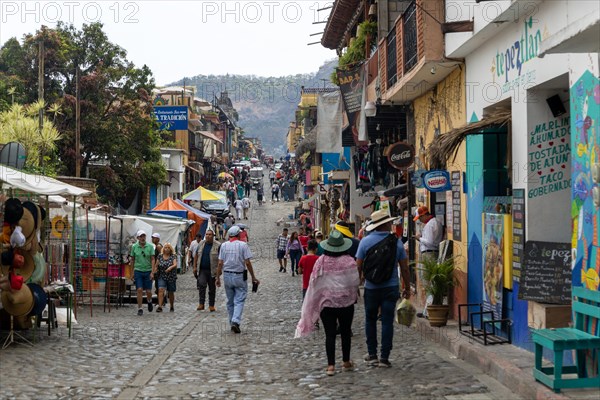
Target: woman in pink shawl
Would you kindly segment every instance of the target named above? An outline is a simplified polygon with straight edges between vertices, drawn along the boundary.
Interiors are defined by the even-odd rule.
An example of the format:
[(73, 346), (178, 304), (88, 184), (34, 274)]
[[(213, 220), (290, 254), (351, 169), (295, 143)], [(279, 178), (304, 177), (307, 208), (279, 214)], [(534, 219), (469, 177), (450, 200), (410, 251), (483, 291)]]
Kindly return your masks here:
[(311, 274), (307, 292), (303, 304), (301, 318), (297, 326), (295, 338), (308, 336), (315, 328), (315, 324), (320, 316), (325, 331), (326, 341), (326, 351), (328, 362), (327, 375), (332, 377), (335, 373), (335, 351), (336, 329), (338, 324), (341, 337), (343, 366), (341, 370), (348, 371), (352, 370), (354, 366), (350, 359), (351, 339), (351, 329), (354, 313), (354, 306), (358, 298), (359, 274), (355, 260), (347, 252), (353, 243), (337, 231), (333, 231), (327, 240), (320, 243), (325, 253), (318, 259)]

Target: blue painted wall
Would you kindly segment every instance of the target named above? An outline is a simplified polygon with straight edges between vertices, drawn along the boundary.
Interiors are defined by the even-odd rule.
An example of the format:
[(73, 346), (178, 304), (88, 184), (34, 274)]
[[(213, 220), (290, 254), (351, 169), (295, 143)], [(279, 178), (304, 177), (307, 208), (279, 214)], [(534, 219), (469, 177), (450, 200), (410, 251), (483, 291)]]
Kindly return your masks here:
[(466, 171), (467, 205), (467, 229), (468, 251), (468, 265), (467, 286), (468, 290), (467, 297), (469, 303), (481, 303), (483, 298), (482, 289), (482, 218), (484, 194), (483, 187), (483, 135), (469, 135), (466, 141), (466, 153), (467, 167)]

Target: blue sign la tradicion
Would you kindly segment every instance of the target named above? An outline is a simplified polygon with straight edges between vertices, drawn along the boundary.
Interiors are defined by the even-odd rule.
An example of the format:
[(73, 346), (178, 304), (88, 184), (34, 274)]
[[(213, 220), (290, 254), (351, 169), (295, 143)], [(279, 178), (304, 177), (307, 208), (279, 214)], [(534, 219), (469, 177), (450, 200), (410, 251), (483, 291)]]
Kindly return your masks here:
[(160, 124), (160, 130), (187, 130), (188, 126), (188, 111), (187, 106), (154, 106), (155, 117)]

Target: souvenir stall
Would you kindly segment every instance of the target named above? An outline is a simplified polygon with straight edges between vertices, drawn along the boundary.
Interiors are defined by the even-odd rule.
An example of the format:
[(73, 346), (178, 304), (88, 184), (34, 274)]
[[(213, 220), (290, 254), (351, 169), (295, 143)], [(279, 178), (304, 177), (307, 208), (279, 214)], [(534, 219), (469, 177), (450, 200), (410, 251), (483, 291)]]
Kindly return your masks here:
[[(49, 196), (57, 195), (70, 196), (74, 204), (78, 196), (90, 195), (89, 191), (67, 184), (46, 176), (29, 174), (0, 164), (0, 182), (2, 194), (1, 203), (3, 214), (2, 252), (0, 274), (0, 326), (4, 329), (9, 329), (9, 334), (4, 343), (4, 348), (12, 343), (18, 335), (13, 328), (27, 329), (32, 326), (31, 317), (39, 317), (48, 303), (48, 295), (54, 286), (44, 287), (52, 274), (48, 274), (43, 245), (46, 237), (43, 227), (47, 223)], [(72, 242), (71, 253), (62, 273), (66, 285), (73, 281), (74, 263), (74, 243)], [(68, 296), (67, 288), (66, 303), (68, 310), (72, 305), (72, 296)], [(70, 335), (70, 311), (67, 310), (69, 330)], [(73, 226), (70, 237), (75, 238)]]

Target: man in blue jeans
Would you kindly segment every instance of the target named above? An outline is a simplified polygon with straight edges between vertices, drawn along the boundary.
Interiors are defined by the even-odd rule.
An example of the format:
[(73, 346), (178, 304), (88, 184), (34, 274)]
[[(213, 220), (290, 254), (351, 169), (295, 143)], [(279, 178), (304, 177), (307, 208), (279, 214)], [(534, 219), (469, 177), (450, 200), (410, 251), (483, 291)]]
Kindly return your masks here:
[(218, 263), (215, 282), (217, 287), (221, 286), (220, 276), (223, 275), (223, 281), (226, 293), (229, 322), (234, 333), (241, 333), (240, 327), (242, 315), (248, 289), (247, 276), (248, 271), (254, 284), (260, 283), (255, 277), (251, 261), (252, 254), (247, 243), (238, 239), (241, 229), (237, 226), (233, 226), (228, 231), (229, 241), (222, 243), (219, 252)]
[[(372, 233), (362, 239), (357, 250), (356, 259), (362, 281), (364, 281), (365, 330), (368, 353), (364, 360), (371, 365), (387, 368), (391, 367), (389, 356), (392, 349), (394, 329), (393, 325), (396, 303), (399, 298), (400, 291), (398, 273), (393, 273), (387, 281), (377, 284), (364, 279), (363, 270), (363, 263), (369, 249), (384, 239), (391, 233), (393, 217), (389, 217), (387, 211), (379, 210), (371, 214), (371, 223), (366, 229)], [(408, 258), (404, 249), (402, 241), (398, 240), (395, 258), (399, 265), (404, 285), (403, 297), (408, 299), (410, 295), (410, 277), (408, 265)], [(377, 323), (379, 312), (381, 316), (381, 349), (380, 356), (378, 359)]]

